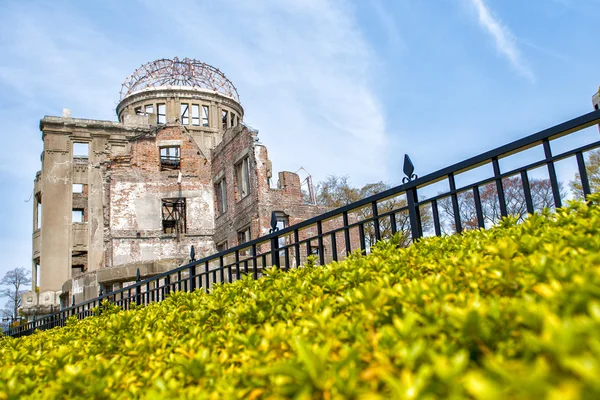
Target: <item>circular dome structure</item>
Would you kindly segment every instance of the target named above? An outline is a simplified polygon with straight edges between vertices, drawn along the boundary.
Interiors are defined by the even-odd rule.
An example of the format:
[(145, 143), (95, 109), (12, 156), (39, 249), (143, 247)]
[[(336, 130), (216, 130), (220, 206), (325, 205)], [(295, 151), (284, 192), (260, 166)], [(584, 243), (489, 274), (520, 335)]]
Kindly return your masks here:
[(121, 101), (128, 96), (134, 93), (151, 88), (171, 86), (183, 86), (213, 91), (225, 96), (232, 98), (238, 103), (240, 102), (237, 90), (231, 81), (218, 69), (208, 64), (193, 59), (185, 58), (181, 61), (176, 57), (173, 59), (162, 59), (147, 63), (138, 68), (132, 75), (128, 77), (122, 85), (120, 96)]

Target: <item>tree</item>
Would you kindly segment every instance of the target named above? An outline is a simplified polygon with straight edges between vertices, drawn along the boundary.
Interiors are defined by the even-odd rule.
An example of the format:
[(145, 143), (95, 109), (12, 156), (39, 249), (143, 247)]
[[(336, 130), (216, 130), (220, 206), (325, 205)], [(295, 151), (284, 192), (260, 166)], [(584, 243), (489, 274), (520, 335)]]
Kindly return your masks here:
[[(588, 159), (586, 163), (586, 171), (591, 192), (595, 193), (600, 191), (600, 149), (599, 149), (588, 152)], [(574, 196), (579, 199), (584, 199), (584, 194), (581, 182), (581, 177), (578, 171), (575, 175), (575, 179), (569, 182), (569, 185)]]
[[(519, 220), (523, 220), (527, 214), (527, 204), (520, 175), (502, 179), (503, 189), (507, 210), (507, 214), (515, 217)], [(483, 218), (486, 225), (494, 225), (502, 218), (497, 188), (495, 182), (479, 188)], [(460, 221), (463, 229), (474, 229), (479, 228), (473, 190), (462, 191), (457, 195)], [(551, 183), (549, 179), (530, 179), (529, 182), (532, 201), (534, 210), (540, 210), (554, 206), (554, 201)], [(454, 215), (454, 210), (451, 197), (446, 197), (439, 201), (439, 207), (445, 214), (449, 216), (450, 222), (443, 227), (443, 231), (455, 230)], [(564, 198), (563, 185), (559, 181), (559, 191), (563, 200)]]
[(21, 296), (25, 291), (23, 287), (31, 283), (30, 271), (28, 271), (24, 268), (20, 267), (12, 270), (8, 271), (0, 281), (0, 285), (9, 286), (8, 288), (0, 290), (0, 297), (8, 297), (9, 300), (7, 304), (8, 309), (8, 313), (7, 317), (18, 318), (18, 310), (21, 305)]
[[(329, 176), (326, 180), (319, 183), (316, 188), (316, 195), (317, 205), (335, 208), (347, 205), (391, 188), (389, 184), (381, 182), (367, 184), (360, 188), (352, 187), (347, 176)], [(400, 245), (407, 246), (411, 241), (410, 222), (408, 212), (391, 213), (395, 216), (397, 232), (401, 233)], [(378, 202), (377, 211), (379, 216), (407, 206), (405, 196), (399, 196)], [(379, 219), (379, 228), (381, 237), (386, 238), (392, 237), (392, 221), (390, 216), (385, 216)], [(367, 248), (374, 244), (376, 240), (375, 227), (373, 222), (364, 222), (365, 243)], [(367, 221), (373, 217), (372, 207), (368, 205), (353, 211), (358, 221)], [(421, 213), (421, 220), (425, 231), (431, 222), (431, 214), (422, 208)]]

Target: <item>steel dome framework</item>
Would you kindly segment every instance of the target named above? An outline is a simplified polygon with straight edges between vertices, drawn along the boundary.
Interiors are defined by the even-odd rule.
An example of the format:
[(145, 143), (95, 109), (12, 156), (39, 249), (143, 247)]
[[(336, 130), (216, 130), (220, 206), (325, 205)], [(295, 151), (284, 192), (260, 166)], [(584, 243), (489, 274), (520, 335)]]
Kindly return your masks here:
[(173, 59), (162, 59), (144, 64), (125, 80), (122, 86), (120, 94), (120, 100), (122, 100), (131, 94), (148, 88), (170, 86), (184, 86), (195, 88), (208, 89), (233, 98), (236, 102), (240, 102), (237, 90), (233, 84), (219, 69), (207, 64), (194, 59), (185, 58), (181, 61), (176, 57)]

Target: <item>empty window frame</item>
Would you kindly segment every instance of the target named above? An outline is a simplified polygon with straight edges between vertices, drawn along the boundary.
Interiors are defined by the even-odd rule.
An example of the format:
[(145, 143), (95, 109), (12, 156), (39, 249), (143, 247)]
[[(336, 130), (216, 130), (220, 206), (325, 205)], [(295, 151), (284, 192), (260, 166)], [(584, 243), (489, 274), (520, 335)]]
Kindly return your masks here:
[(42, 215), (42, 202), (41, 193), (37, 193), (35, 197), (36, 205), (34, 221), (34, 230), (40, 229), (41, 227)]
[(202, 108), (202, 126), (207, 127), (209, 126), (209, 106), (203, 105)]
[(89, 155), (89, 144), (87, 143), (73, 143), (73, 158), (82, 159), (87, 159)]
[(169, 234), (173, 233), (177, 234), (186, 233), (186, 203), (185, 198), (171, 198), (169, 199), (162, 199), (162, 220), (163, 232)]
[(223, 129), (227, 129), (228, 115), (228, 111), (224, 110), (222, 110), (222, 127)]
[(228, 248), (228, 242), (226, 241), (224, 241), (216, 245), (216, 248), (217, 252), (221, 252), (227, 250)]
[(151, 104), (147, 105), (145, 105), (145, 113), (144, 115), (148, 116), (152, 114), (153, 114), (153, 105)]
[(162, 104), (157, 104), (157, 123), (160, 124), (165, 124), (166, 122), (166, 106), (163, 102)]
[(180, 153), (180, 146), (171, 146), (167, 147), (160, 147), (160, 161), (161, 169), (179, 169), (181, 160)]
[(80, 194), (84, 193), (84, 184), (78, 183), (74, 183), (72, 186), (72, 193), (75, 194)]
[(199, 105), (195, 104), (193, 104), (192, 107), (192, 125), (197, 126), (201, 125), (200, 124), (200, 112)]
[(235, 119), (235, 115), (232, 111), (230, 114), (230, 127), (234, 127), (235, 125), (234, 123)]
[(84, 209), (77, 208), (73, 208), (75, 209), (72, 209), (72, 223), (81, 223), (85, 222), (84, 217)]
[(189, 125), (189, 104), (186, 104), (182, 103), (181, 106), (181, 123), (184, 125)]
[(215, 186), (215, 190), (217, 202), (217, 209), (219, 216), (227, 211), (227, 193), (226, 180), (222, 178)]
[(251, 240), (251, 232), (250, 227), (247, 227), (237, 232), (238, 241), (238, 245), (248, 242)]
[(238, 200), (245, 198), (250, 192), (250, 186), (249, 163), (249, 157), (245, 157), (244, 159), (235, 166), (238, 196)]
[(135, 107), (134, 110), (135, 115), (144, 115), (143, 111), (142, 113), (142, 108), (140, 105), (139, 107)]

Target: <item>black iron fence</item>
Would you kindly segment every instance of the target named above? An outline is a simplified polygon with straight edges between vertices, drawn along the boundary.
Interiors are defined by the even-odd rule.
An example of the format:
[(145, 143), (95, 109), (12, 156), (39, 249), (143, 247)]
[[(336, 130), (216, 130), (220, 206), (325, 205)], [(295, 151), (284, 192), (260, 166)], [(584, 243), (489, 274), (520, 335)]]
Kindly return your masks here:
[[(16, 337), (28, 335), (38, 329), (42, 330), (64, 325), (69, 317), (74, 316), (81, 319), (93, 314), (96, 307), (107, 300), (125, 309), (163, 300), (173, 291), (191, 291), (199, 289), (209, 292), (214, 284), (232, 282), (248, 275), (257, 280), (265, 267), (277, 265), (283, 270), (301, 267), (310, 256), (319, 264), (342, 259), (355, 250), (367, 253), (375, 242), (399, 234), (405, 246), (423, 236), (460, 232), (466, 229), (484, 228), (494, 224), (501, 217), (513, 214), (521, 217), (542, 207), (560, 207), (570, 192), (558, 178), (556, 165), (571, 160), (573, 165), (570, 186), (583, 197), (591, 193), (588, 171), (595, 166), (587, 165), (585, 153), (600, 148), (598, 132), (593, 127), (593, 135), (588, 129), (586, 142), (558, 151), (553, 147), (565, 137), (569, 137), (600, 123), (600, 111), (594, 111), (422, 177), (416, 176), (410, 159), (405, 155), (403, 184), (380, 193), (283, 229), (277, 229), (277, 217), (273, 217), (271, 232), (262, 237), (195, 261), (192, 247), (191, 263), (143, 280), (139, 278), (131, 285), (79, 304), (75, 304), (26, 324), (10, 329), (6, 334)], [(518, 167), (512, 167), (502, 164), (507, 160), (516, 158)], [(465, 175), (471, 175), (471, 181), (462, 182)], [(531, 178), (541, 173), (543, 178)]]

